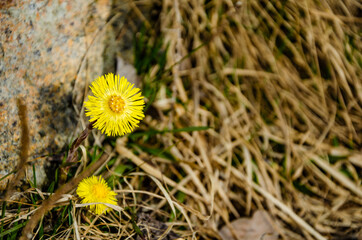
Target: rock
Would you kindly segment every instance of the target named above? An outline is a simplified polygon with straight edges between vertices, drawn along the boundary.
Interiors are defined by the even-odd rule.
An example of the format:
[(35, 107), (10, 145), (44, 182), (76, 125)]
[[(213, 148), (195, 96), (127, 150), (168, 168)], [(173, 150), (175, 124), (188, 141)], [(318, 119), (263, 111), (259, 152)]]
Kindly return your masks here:
[(121, 56), (117, 56), (117, 62), (116, 73), (121, 76), (125, 76), (130, 83), (135, 84), (136, 87), (140, 87), (140, 80), (137, 75), (136, 69), (135, 69), (134, 65), (131, 64), (126, 62)]
[[(36, 164), (36, 171), (38, 186), (46, 179), (44, 168), (47, 158), (42, 156), (51, 155), (58, 152), (75, 138), (75, 131), (78, 121), (73, 105), (80, 107), (83, 98), (84, 88), (88, 86), (90, 82), (103, 73), (103, 65), (102, 56), (104, 49), (105, 35), (103, 30), (110, 13), (111, 0), (44, 1), (36, 0), (23, 0), (21, 1), (1, 1), (0, 6), (0, 178), (10, 173), (17, 166), (20, 134), (20, 124), (16, 104), (17, 96), (25, 99), (28, 111), (27, 115), (29, 123), (31, 144), (28, 160), (30, 164)], [(12, 175), (0, 182), (0, 190), (4, 189), (6, 182), (11, 180)], [(29, 166), (27, 178), (31, 179), (33, 170)]]

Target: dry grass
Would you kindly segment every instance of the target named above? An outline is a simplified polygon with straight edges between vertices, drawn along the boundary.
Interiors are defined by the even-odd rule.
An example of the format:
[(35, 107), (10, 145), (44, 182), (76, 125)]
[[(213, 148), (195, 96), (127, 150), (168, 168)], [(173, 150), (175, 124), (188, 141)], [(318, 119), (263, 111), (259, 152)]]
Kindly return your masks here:
[[(353, 0), (345, 1), (247, 1), (215, 0), (208, 1), (186, 0), (161, 0), (157, 1), (134, 1), (131, 5), (126, 27), (137, 26), (135, 19), (144, 19), (148, 44), (152, 47), (162, 37), (163, 44), (159, 51), (166, 54), (165, 64), (156, 61), (141, 73), (144, 91), (150, 104), (139, 130), (128, 138), (106, 139), (97, 133), (93, 134), (94, 142), (116, 155), (98, 173), (109, 179), (118, 194), (120, 207), (107, 215), (95, 216), (86, 211), (73, 194), (67, 196), (43, 222), (51, 225), (56, 216), (73, 220), (62, 224), (55, 234), (56, 238), (93, 239), (156, 239), (162, 235), (167, 239), (220, 239), (218, 232), (220, 227), (240, 217), (249, 216), (258, 209), (265, 209), (272, 217), (281, 239), (326, 239), (357, 238), (362, 235), (362, 191), (361, 187), (362, 151), (362, 96), (361, 69), (362, 61), (360, 36), (362, 19), (357, 17), (361, 10), (361, 3)], [(27, 207), (16, 214), (9, 210), (1, 222), (9, 224), (35, 207)], [(76, 173), (90, 160), (86, 150), (99, 154), (100, 150), (86, 146), (83, 150), (82, 163)], [(44, 226), (44, 238), (49, 237)], [(206, 126), (211, 128), (198, 128), (194, 126)], [(144, 12), (153, 12), (150, 17)], [(22, 195), (32, 194), (30, 190)]]
[[(172, 82), (162, 87), (154, 105), (160, 114), (161, 122), (149, 116), (145, 121), (150, 127), (160, 130), (164, 128), (181, 128), (189, 126), (212, 126), (208, 131), (164, 135), (157, 138), (178, 159), (178, 164), (159, 162), (155, 159), (151, 160), (166, 176), (172, 176), (170, 169), (174, 168), (185, 173), (181, 179), (190, 178), (184, 185), (206, 201), (201, 201), (188, 193), (187, 204), (205, 215), (212, 215), (207, 223), (200, 219), (198, 225), (217, 232), (217, 227), (234, 219), (264, 207), (273, 215), (283, 237), (287, 239), (298, 238), (302, 239), (352, 235), (361, 230), (362, 215), (361, 198), (361, 161), (362, 128), (361, 63), (360, 24), (362, 19), (353, 16), (353, 10), (360, 9), (359, 3), (352, 1), (346, 3), (319, 1), (287, 1), (284, 5), (278, 1), (208, 1), (164, 1), (162, 5), (159, 21), (161, 31), (168, 45), (167, 66), (177, 63), (192, 50), (204, 44), (185, 60), (173, 67), (170, 76)], [(173, 89), (170, 98), (163, 91), (167, 89)]]

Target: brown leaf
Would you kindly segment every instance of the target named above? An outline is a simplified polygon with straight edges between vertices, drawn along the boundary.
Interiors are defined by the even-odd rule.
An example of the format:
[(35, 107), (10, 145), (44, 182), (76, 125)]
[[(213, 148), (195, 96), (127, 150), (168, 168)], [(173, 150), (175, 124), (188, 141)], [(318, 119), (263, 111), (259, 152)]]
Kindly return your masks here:
[[(240, 218), (231, 222), (231, 226), (236, 236), (236, 240), (278, 240), (278, 234), (269, 220), (271, 219), (267, 212), (259, 210), (260, 211), (255, 212), (252, 218)], [(219, 233), (223, 240), (227, 240), (234, 239), (232, 234), (229, 228), (225, 225), (220, 231)]]

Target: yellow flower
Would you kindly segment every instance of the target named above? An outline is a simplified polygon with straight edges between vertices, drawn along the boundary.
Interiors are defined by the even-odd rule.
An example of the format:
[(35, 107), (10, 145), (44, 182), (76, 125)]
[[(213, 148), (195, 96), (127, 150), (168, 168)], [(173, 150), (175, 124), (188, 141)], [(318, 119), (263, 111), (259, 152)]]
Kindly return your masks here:
[[(92, 176), (84, 179), (79, 183), (76, 193), (83, 199), (80, 203), (92, 203), (99, 202), (117, 205), (117, 201), (115, 197), (116, 193), (110, 189), (110, 188), (102, 177), (97, 178), (96, 176)], [(95, 212), (97, 214), (101, 214), (106, 212), (110, 210), (106, 205), (102, 204), (95, 204), (89, 206), (91, 211)]]
[(121, 136), (125, 134), (130, 133), (137, 127), (139, 122), (144, 118), (143, 107), (144, 109), (144, 100), (139, 88), (133, 88), (134, 84), (130, 84), (124, 76), (114, 75), (112, 72), (96, 79), (90, 86), (92, 92), (94, 96), (89, 96), (89, 101), (85, 103), (86, 111), (86, 115), (91, 117), (90, 122), (96, 121), (93, 126), (109, 136)]

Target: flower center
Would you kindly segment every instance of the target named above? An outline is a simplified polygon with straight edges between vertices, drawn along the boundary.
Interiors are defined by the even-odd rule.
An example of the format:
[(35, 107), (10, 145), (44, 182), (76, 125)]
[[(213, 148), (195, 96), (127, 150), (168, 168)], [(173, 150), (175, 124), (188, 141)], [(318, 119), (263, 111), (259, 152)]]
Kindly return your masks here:
[(121, 98), (123, 97), (117, 96), (112, 96), (109, 101), (108, 103), (111, 110), (112, 111), (116, 113), (121, 113), (124, 109), (125, 103), (123, 99)]
[(91, 194), (97, 199), (102, 200), (106, 198), (108, 193), (107, 189), (104, 185), (100, 184), (96, 184), (92, 187), (91, 192)]

